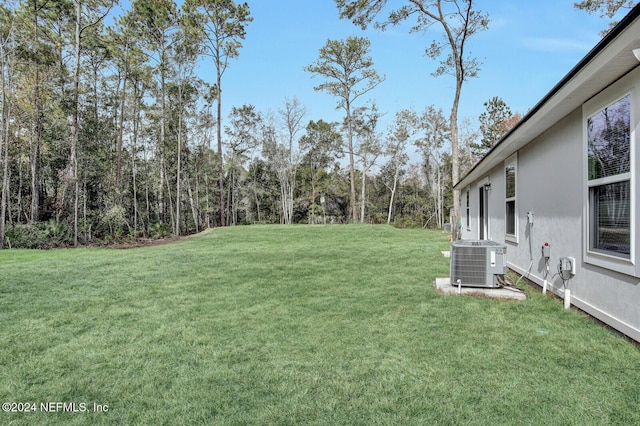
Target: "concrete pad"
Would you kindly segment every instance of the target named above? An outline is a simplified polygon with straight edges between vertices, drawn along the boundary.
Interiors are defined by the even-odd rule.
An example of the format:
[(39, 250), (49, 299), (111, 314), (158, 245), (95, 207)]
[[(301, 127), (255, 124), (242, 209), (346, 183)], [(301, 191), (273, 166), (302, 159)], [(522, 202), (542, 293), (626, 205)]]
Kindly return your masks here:
[[(460, 289), (460, 295), (486, 297), (496, 299), (500, 299), (522, 301), (526, 300), (526, 294), (519, 290), (506, 287), (500, 288), (462, 287)], [(437, 291), (442, 294), (449, 295), (458, 295), (458, 286), (451, 285), (449, 276), (445, 278), (436, 278), (434, 285)]]

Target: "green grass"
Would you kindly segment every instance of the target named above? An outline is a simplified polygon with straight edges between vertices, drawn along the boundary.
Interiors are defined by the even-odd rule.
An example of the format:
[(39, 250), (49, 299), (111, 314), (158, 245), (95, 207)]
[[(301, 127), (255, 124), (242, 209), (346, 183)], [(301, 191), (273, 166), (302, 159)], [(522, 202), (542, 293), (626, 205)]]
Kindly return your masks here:
[(437, 295), (431, 285), (437, 276), (448, 276), (448, 263), (439, 252), (449, 247), (442, 232), (352, 225), (348, 226), (257, 226), (215, 229), (173, 244), (127, 250), (91, 249), (44, 251), (13, 250), (0, 252), (0, 402), (37, 402), (68, 402), (109, 405), (108, 413), (0, 413), (1, 424), (451, 424), (640, 424), (640, 350), (577, 312), (563, 310), (561, 302), (532, 291), (530, 299), (522, 303)]

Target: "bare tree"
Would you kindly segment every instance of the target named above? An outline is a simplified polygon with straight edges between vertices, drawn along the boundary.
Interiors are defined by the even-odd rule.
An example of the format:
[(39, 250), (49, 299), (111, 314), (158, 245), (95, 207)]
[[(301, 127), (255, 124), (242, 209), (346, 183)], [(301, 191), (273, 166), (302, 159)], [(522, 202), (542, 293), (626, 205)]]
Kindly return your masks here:
[(395, 122), (389, 131), (388, 142), (386, 149), (386, 154), (390, 157), (389, 161), (393, 172), (393, 181), (390, 188), (391, 192), (388, 210), (387, 224), (390, 224), (397, 187), (399, 177), (402, 169), (408, 161), (408, 157), (406, 150), (408, 143), (415, 134), (418, 121), (417, 115), (412, 110), (401, 110), (396, 115)]
[(286, 224), (291, 224), (293, 220), (293, 206), (297, 167), (299, 154), (293, 149), (296, 136), (304, 128), (302, 121), (306, 114), (306, 110), (294, 96), (293, 100), (285, 99), (285, 104), (284, 109), (280, 109), (278, 112), (284, 125), (288, 146), (272, 152), (274, 155), (272, 165), (276, 168), (281, 190), (281, 203), (283, 214), (283, 222)]

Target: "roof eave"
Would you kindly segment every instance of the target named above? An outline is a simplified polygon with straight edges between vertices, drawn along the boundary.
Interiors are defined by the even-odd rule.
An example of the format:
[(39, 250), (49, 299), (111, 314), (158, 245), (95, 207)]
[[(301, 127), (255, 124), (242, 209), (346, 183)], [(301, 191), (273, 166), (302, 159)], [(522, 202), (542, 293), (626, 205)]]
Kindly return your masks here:
[(515, 152), (530, 142), (603, 89), (639, 65), (632, 51), (640, 46), (640, 3), (615, 27), (543, 98), (501, 139), (487, 153), (458, 183), (454, 185), (454, 189), (461, 189), (481, 178)]

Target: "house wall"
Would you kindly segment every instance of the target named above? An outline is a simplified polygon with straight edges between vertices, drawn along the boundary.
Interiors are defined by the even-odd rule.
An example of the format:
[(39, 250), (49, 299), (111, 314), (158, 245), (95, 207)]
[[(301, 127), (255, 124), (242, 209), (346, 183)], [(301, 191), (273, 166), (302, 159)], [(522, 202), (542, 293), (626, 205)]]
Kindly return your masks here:
[[(586, 214), (584, 117), (582, 107), (568, 115), (517, 152), (516, 197), (517, 225), (517, 242), (510, 242), (505, 237), (505, 170), (503, 165), (494, 168), (482, 178), (469, 186), (471, 215), (469, 228), (463, 221), (462, 239), (478, 239), (479, 188), (490, 181), (489, 200), (489, 239), (506, 243), (508, 248), (508, 266), (520, 274), (530, 273), (527, 277), (542, 286), (546, 276), (551, 291), (564, 298), (565, 285), (557, 272), (560, 257), (575, 257), (577, 266), (575, 276), (565, 283), (571, 294), (571, 303), (636, 340), (640, 342), (640, 278), (631, 274), (624, 274), (586, 262)], [(640, 88), (632, 100), (632, 130), (640, 134)], [(640, 87), (640, 69), (623, 78), (622, 85)], [(636, 192), (635, 205), (639, 202), (640, 173), (633, 171), (632, 192)], [(545, 242), (552, 247), (548, 273), (541, 249)], [(633, 207), (636, 233), (640, 224), (640, 209)], [(631, 138), (634, 149), (638, 150), (640, 135)], [(466, 207), (466, 189), (462, 189), (462, 212)], [(533, 212), (533, 224), (527, 223), (527, 212)], [(632, 167), (637, 170), (639, 165), (632, 163)]]

